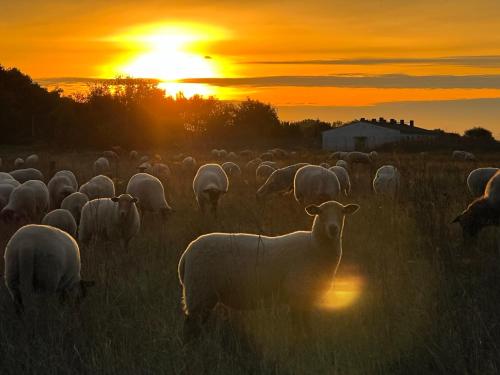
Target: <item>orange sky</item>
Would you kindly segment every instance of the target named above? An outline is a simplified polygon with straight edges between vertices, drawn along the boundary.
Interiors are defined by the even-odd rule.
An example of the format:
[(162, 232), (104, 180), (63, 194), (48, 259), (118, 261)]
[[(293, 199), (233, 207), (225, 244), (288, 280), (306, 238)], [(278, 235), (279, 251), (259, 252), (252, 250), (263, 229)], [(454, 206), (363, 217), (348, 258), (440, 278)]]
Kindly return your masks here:
[[(471, 1), (420, 1), (416, 4), (396, 0), (362, 1), (349, 2), (332, 0), (310, 2), (296, 1), (211, 1), (105, 1), (89, 0), (71, 1), (23, 1), (3, 2), (0, 17), (0, 64), (9, 67), (15, 66), (35, 78), (72, 77), (89, 77), (112, 78), (120, 74), (139, 76), (159, 76), (164, 79), (201, 79), (188, 86), (169, 82), (167, 90), (185, 89), (189, 93), (213, 94), (224, 99), (241, 99), (247, 96), (275, 104), (278, 108), (295, 106), (304, 110), (282, 111), (283, 118), (316, 117), (315, 107), (331, 107), (332, 111), (327, 120), (342, 119), (353, 111), (342, 112), (341, 108), (360, 108), (359, 117), (363, 117), (362, 108), (395, 103), (431, 102), (456, 100), (472, 107), (479, 102), (470, 99), (500, 98), (500, 45), (499, 20), (500, 2), (491, 0)], [(500, 125), (491, 122), (493, 115), (483, 119), (479, 110), (476, 124), (466, 123), (454, 109), (455, 120), (445, 124), (428, 115), (420, 126), (445, 128), (460, 131), (473, 125), (483, 125), (500, 134)], [(243, 78), (255, 79), (242, 83), (230, 79), (220, 87), (206, 84), (204, 78)], [(409, 106), (407, 116), (419, 120), (419, 115)], [(71, 91), (77, 86), (58, 85)], [(346, 83), (342, 80), (343, 76), (355, 78)], [(376, 81), (367, 81), (362, 77), (377, 77)], [(413, 76), (425, 76), (414, 83)], [(317, 84), (322, 76), (327, 84)], [(277, 82), (266, 77), (280, 77)], [(317, 77), (300, 80), (295, 77)]]

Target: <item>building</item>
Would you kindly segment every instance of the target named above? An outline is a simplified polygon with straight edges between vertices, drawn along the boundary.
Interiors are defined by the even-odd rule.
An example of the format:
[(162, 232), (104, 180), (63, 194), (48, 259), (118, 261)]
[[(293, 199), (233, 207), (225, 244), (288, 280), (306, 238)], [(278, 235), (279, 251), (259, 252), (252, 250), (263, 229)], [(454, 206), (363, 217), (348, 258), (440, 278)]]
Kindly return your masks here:
[(322, 149), (335, 151), (370, 150), (387, 143), (399, 142), (403, 140), (424, 140), (436, 136), (435, 132), (414, 126), (413, 120), (407, 124), (402, 120), (398, 122), (393, 119), (388, 121), (383, 118), (369, 120), (362, 118), (345, 125), (322, 132)]

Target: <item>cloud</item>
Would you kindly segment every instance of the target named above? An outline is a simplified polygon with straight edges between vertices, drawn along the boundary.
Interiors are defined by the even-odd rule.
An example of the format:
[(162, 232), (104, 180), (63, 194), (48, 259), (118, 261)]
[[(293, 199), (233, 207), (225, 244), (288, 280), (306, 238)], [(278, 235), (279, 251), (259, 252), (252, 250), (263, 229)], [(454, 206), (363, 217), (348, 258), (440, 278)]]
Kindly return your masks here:
[(274, 76), (254, 77), (232, 78), (189, 78), (181, 80), (181, 82), (188, 83), (201, 83), (219, 86), (252, 86), (257, 87), (286, 86), (311, 87), (338, 87), (361, 88), (403, 88), (452, 89), (456, 88), (469, 89), (500, 89), (500, 75), (434, 75), (420, 76), (400, 74), (388, 74), (384, 75), (362, 76), (337, 75), (325, 76)]

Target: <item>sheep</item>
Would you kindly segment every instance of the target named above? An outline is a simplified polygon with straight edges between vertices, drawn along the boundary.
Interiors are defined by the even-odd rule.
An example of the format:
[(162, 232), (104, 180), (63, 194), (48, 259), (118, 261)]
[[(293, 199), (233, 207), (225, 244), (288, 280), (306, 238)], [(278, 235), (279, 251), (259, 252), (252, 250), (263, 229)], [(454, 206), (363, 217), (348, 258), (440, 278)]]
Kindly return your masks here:
[(86, 183), (80, 186), (79, 192), (83, 193), (91, 200), (101, 198), (110, 198), (115, 196), (115, 187), (113, 181), (108, 177), (103, 175), (99, 175), (92, 178)]
[(77, 224), (73, 216), (69, 210), (59, 208), (51, 211), (44, 216), (41, 223), (44, 225), (48, 225), (62, 230), (68, 233), (74, 238), (76, 237), (77, 228)]
[(33, 155), (29, 155), (25, 160), (24, 164), (28, 167), (35, 167), (38, 165), (39, 161), (39, 156), (36, 154), (31, 154)]
[(171, 180), (171, 171), (169, 167), (165, 164), (161, 163), (155, 163), (151, 168), (150, 173), (148, 170), (148, 172), (162, 181), (166, 182)]
[(351, 184), (349, 175), (346, 169), (340, 166), (334, 166), (328, 169), (333, 172), (337, 177), (338, 178), (341, 190), (347, 198), (348, 197), (349, 197), (351, 189)]
[(219, 149), (219, 157), (220, 159), (224, 159), (227, 158), (228, 154), (228, 153), (225, 149), (221, 149), (220, 151)]
[(139, 156), (138, 152), (135, 150), (131, 150), (129, 154), (129, 159), (133, 161), (137, 160)]
[(94, 174), (96, 175), (100, 175), (109, 174), (110, 172), (110, 164), (108, 159), (104, 157), (99, 157), (94, 163), (93, 170), (94, 168)]
[(1, 210), (8, 204), (10, 196), (15, 187), (11, 184), (4, 183), (0, 182), (0, 210)]
[(145, 155), (143, 156), (139, 159), (139, 163), (142, 163), (140, 164), (148, 162), (150, 160), (149, 156)]
[(280, 148), (274, 148), (274, 149), (267, 151), (274, 155), (274, 157), (283, 159), (289, 156), (288, 152)]
[(331, 167), (328, 163), (324, 162), (322, 163), (319, 164), (319, 165), (324, 168), (329, 169)]
[(377, 151), (371, 151), (369, 154), (371, 160), (373, 161), (377, 160), (379, 155)]
[(123, 194), (117, 197), (94, 199), (86, 203), (82, 209), (78, 233), (79, 242), (87, 247), (92, 239), (103, 241), (120, 242), (121, 247), (125, 252), (130, 241), (140, 230), (140, 219), (136, 204), (138, 199), (128, 194)]
[(137, 170), (141, 173), (148, 173), (150, 172), (152, 168), (152, 164), (149, 162), (143, 162), (145, 163), (141, 163), (137, 168)]
[(271, 161), (264, 161), (259, 164), (260, 165), (265, 165), (275, 168), (273, 169), (278, 169), (278, 163)]
[(83, 193), (79, 192), (75, 192), (64, 198), (61, 204), (61, 208), (69, 211), (73, 216), (78, 226), (80, 221), (81, 211), (83, 207), (89, 200), (88, 196)]
[(1, 211), (0, 216), (7, 221), (14, 221), (18, 223), (39, 221), (47, 211), (49, 207), (49, 192), (47, 187), (42, 181), (36, 180), (29, 180), (13, 189), (10, 195), (8, 203)]
[(146, 173), (138, 173), (131, 177), (128, 183), (126, 190), (127, 194), (139, 199), (137, 204), (143, 217), (145, 212), (150, 212), (159, 213), (165, 221), (173, 210), (169, 205), (166, 200), (163, 186), (160, 180), (156, 177)]
[(107, 161), (115, 161), (115, 162), (119, 160), (119, 156), (116, 152), (111, 150), (108, 150), (103, 152), (103, 157), (107, 159), (109, 160)]
[(458, 150), (456, 150), (452, 152), (452, 157), (454, 160), (467, 161), (475, 161), (477, 160), (474, 154), (473, 154), (469, 152)]
[(257, 168), (255, 172), (256, 180), (256, 182), (260, 184), (261, 183), (266, 181), (269, 177), (276, 169), (270, 166), (265, 164), (260, 164)]
[(391, 165), (384, 165), (378, 169), (372, 183), (374, 192), (379, 195), (395, 197), (399, 191), (400, 183), (400, 174), (397, 168)]
[(483, 195), (487, 184), (490, 178), (500, 169), (497, 168), (489, 167), (487, 168), (478, 168), (470, 172), (467, 178), (467, 186), (469, 190), (473, 197), (479, 197)]
[(262, 159), (264, 161), (272, 161), (274, 158), (274, 154), (271, 152), (265, 152), (260, 155), (260, 159)]
[(197, 163), (195, 158), (190, 156), (186, 157), (182, 160), (182, 168), (187, 172), (191, 172), (195, 170)]
[(346, 152), (338, 151), (333, 153), (328, 157), (331, 159), (336, 159), (338, 160), (347, 158), (347, 156), (349, 153), (350, 152)]
[(15, 306), (16, 312), (20, 315), (35, 293), (53, 294), (57, 293), (62, 302), (69, 297), (79, 304), (86, 295), (88, 288), (94, 285), (94, 281), (85, 281), (81, 279), (80, 272), (81, 267), (79, 247), (74, 239), (66, 232), (50, 226), (29, 224), (16, 231), (7, 244), (4, 255), (5, 263), (5, 283)]
[(231, 161), (234, 161), (238, 159), (238, 155), (234, 152), (229, 152), (227, 155), (227, 159)]
[(276, 170), (272, 172), (265, 182), (258, 190), (256, 194), (257, 199), (261, 200), (272, 194), (285, 194), (289, 192), (293, 191), (293, 185), (295, 174), (297, 170), (309, 164), (305, 163), (298, 163), (282, 168)]
[(349, 164), (344, 160), (338, 160), (335, 165), (338, 166), (339, 166), (347, 170), (349, 170)]
[(253, 151), (247, 149), (247, 150), (240, 151), (239, 154), (240, 156), (244, 158), (248, 158), (248, 159), (252, 157), (253, 157), (254, 154)]
[(230, 179), (238, 178), (240, 177), (242, 173), (240, 167), (235, 163), (230, 161), (222, 164), (222, 168)]
[(459, 215), (451, 223), (459, 223), (463, 231), (464, 239), (467, 240), (476, 236), (484, 227), (492, 225), (498, 226), (500, 223), (500, 171), (497, 171), (489, 180), (486, 186), (484, 193), (481, 197), (477, 198)]
[(371, 164), (373, 161), (370, 154), (365, 153), (357, 151), (352, 151), (354, 152), (349, 152), (346, 157), (347, 162), (351, 164), (357, 163), (362, 164)]
[(294, 195), (297, 202), (302, 205), (306, 206), (310, 204), (320, 204), (327, 201), (336, 199), (340, 191), (340, 183), (335, 173), (325, 168), (314, 165), (306, 165), (297, 170), (294, 180)]
[(23, 183), (29, 180), (38, 180), (43, 181), (44, 177), (42, 173), (38, 169), (32, 168), (27, 168), (25, 169), (20, 169), (14, 170), (8, 173), (12, 176), (12, 177), (22, 184)]
[(218, 303), (237, 310), (257, 309), (262, 303), (266, 306), (273, 302), (289, 306), (295, 328), (308, 329), (310, 314), (331, 286), (342, 257), (342, 239), (345, 217), (356, 212), (360, 207), (355, 204), (342, 205), (334, 200), (320, 204), (307, 206), (304, 211), (314, 218), (311, 231), (299, 231), (275, 237), (250, 234), (211, 233), (200, 236), (189, 244), (180, 259), (178, 267), (179, 280), (182, 288), (182, 301), (185, 315), (184, 330), (184, 340), (187, 341), (199, 335), (199, 325), (206, 321), (210, 313)]
[(245, 166), (245, 170), (249, 171), (254, 172), (262, 162), (262, 159), (258, 158), (256, 158), (247, 162)]
[(217, 149), (212, 149), (211, 151), (211, 155), (214, 159), (218, 159), (220, 157), (219, 152), (219, 150)]
[(19, 186), (20, 184), (13, 176), (8, 173), (2, 172), (0, 172), (0, 184), (7, 184), (12, 186), (15, 187)]
[(64, 198), (78, 190), (78, 186), (77, 181), (75, 175), (71, 171), (67, 170), (63, 170), (57, 172), (50, 180), (48, 184), (49, 193), (50, 197), (50, 210), (59, 209)]
[(217, 164), (205, 164), (198, 169), (193, 181), (193, 190), (200, 210), (204, 213), (207, 205), (210, 205), (212, 213), (216, 216), (218, 203), (221, 195), (227, 193), (229, 185), (229, 180), (223, 168)]
[(14, 161), (14, 166), (15, 168), (19, 168), (23, 166), (24, 166), (25, 162), (22, 158), (16, 158)]

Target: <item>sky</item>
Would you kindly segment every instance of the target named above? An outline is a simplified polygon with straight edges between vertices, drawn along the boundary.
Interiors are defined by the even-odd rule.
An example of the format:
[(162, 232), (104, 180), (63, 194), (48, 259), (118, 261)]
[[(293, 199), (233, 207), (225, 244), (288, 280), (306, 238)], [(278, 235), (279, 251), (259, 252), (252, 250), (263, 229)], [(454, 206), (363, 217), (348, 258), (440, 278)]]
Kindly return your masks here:
[(113, 78), (119, 76), (158, 78), (163, 81), (161, 85), (170, 95), (182, 89), (188, 96), (197, 93), (232, 100), (241, 100), (249, 97), (271, 103), (277, 107), (281, 120), (293, 120), (308, 118), (348, 121), (360, 117), (381, 117), (414, 120), (418, 126), (460, 132), (473, 126), (485, 126), (500, 139), (500, 18), (500, 2), (489, 0), (463, 1), (431, 1), (405, 2), (397, 0), (343, 1), (331, 0), (305, 1), (160, 1), (96, 0), (12, 1), (0, 0), (0, 64), (6, 67), (17, 67), (48, 88), (61, 87), (67, 94), (86, 89), (91, 78)]

